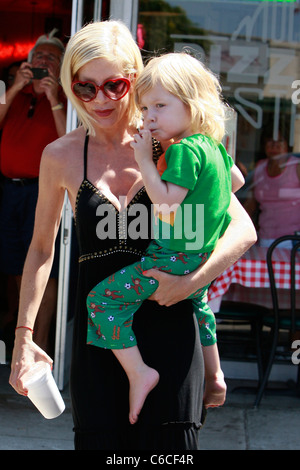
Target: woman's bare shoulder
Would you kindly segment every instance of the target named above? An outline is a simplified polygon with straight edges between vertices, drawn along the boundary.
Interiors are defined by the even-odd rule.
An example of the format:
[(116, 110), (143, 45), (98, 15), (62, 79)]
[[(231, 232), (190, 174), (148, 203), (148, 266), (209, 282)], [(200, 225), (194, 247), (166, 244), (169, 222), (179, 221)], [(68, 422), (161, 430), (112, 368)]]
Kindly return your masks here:
[(71, 195), (77, 190), (83, 175), (83, 168), (82, 170), (83, 160), (82, 156), (84, 147), (85, 131), (81, 128), (79, 128), (59, 138), (46, 146), (42, 155), (40, 169), (40, 176), (41, 186), (43, 182), (46, 186), (51, 184), (51, 181), (57, 187), (68, 189)]
[(79, 151), (79, 149), (83, 150), (85, 132), (82, 128), (78, 128), (68, 133), (52, 142), (45, 147), (43, 154), (46, 158), (55, 160), (59, 161), (63, 160), (67, 163), (69, 159), (74, 157)]

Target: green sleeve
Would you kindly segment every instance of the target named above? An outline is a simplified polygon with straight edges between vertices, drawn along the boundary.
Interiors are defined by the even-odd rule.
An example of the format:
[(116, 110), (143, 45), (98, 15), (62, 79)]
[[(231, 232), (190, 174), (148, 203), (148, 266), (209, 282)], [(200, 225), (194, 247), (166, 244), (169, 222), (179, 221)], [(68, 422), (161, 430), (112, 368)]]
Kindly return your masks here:
[(166, 151), (165, 158), (167, 164), (167, 168), (162, 175), (162, 179), (188, 189), (193, 190), (199, 176), (201, 168), (201, 165), (199, 159), (191, 148), (183, 144), (179, 143), (170, 146)]

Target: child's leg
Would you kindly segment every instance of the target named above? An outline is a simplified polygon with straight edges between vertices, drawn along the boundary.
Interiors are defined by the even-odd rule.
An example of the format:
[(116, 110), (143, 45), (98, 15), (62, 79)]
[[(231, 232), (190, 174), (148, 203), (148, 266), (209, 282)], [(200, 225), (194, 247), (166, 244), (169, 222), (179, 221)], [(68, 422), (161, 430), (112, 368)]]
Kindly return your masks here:
[(223, 405), (225, 401), (227, 387), (224, 379), (224, 375), (220, 363), (218, 350), (216, 342), (215, 344), (208, 346), (203, 346), (202, 348), (204, 360), (205, 370), (205, 379), (204, 400), (204, 404), (206, 408), (212, 407), (219, 406)]
[(132, 425), (138, 420), (138, 416), (142, 408), (146, 398), (149, 393), (157, 384), (159, 380), (159, 375), (156, 370), (146, 365), (143, 360), (137, 346), (136, 346), (125, 349), (112, 349), (113, 352), (125, 371), (128, 378), (130, 387), (129, 396), (129, 420)]
[(207, 289), (204, 289), (198, 297), (193, 299), (193, 307), (198, 321), (205, 368), (205, 379), (204, 402), (206, 408), (223, 405), (225, 401), (227, 387), (224, 379), (224, 375), (221, 368), (218, 350), (216, 342), (216, 327), (215, 316), (207, 303)]
[(129, 395), (129, 420), (132, 425), (136, 422), (147, 396), (159, 381), (159, 375), (157, 371), (144, 363), (136, 343), (136, 339), (132, 327), (133, 317), (143, 300), (152, 294), (159, 284), (142, 275), (141, 263), (137, 263), (124, 268), (98, 284), (89, 294), (87, 298), (88, 320), (88, 327), (87, 340), (88, 344), (111, 349), (128, 376), (130, 388)]
[(125, 267), (102, 281), (92, 289), (87, 297), (88, 322), (87, 339), (87, 343), (97, 346), (110, 349), (119, 349), (131, 347), (136, 345), (136, 339), (132, 327), (134, 313), (138, 310), (144, 300), (154, 292), (158, 285), (157, 281), (151, 279), (143, 276), (141, 263), (138, 263)]

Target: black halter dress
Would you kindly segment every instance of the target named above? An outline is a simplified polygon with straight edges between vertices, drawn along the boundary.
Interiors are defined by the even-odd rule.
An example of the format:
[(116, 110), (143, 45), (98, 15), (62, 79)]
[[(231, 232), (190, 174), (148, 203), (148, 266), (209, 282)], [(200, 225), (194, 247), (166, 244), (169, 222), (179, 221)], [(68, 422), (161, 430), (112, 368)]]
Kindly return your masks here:
[[(201, 427), (204, 371), (202, 353), (197, 324), (189, 301), (183, 301), (172, 307), (163, 307), (152, 301), (147, 300), (135, 315), (133, 325), (141, 353), (146, 363), (160, 371), (160, 382), (148, 396), (136, 424), (131, 426), (128, 419), (129, 407), (129, 388), (127, 376), (111, 351), (86, 344), (87, 322), (86, 295), (98, 282), (121, 268), (138, 260), (148, 245), (150, 237), (133, 239), (126, 237), (127, 228), (136, 216), (130, 216), (130, 209), (134, 204), (148, 207), (148, 233), (151, 234), (151, 203), (144, 188), (137, 193), (126, 209), (127, 220), (109, 201), (87, 178), (88, 136), (84, 148), (84, 179), (79, 189), (76, 202), (75, 223), (79, 247), (79, 273), (74, 324), (70, 385), (75, 436), (75, 449), (122, 450), (184, 450), (199, 449), (199, 431)], [(103, 204), (113, 214), (116, 225), (116, 236), (100, 240), (96, 229), (100, 219), (96, 209)]]

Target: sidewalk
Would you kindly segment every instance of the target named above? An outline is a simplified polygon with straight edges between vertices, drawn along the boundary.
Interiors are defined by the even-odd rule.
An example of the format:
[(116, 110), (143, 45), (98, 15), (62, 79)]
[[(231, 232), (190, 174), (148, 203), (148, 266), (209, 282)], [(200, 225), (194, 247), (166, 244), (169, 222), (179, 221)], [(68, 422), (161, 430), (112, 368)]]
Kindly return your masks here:
[[(300, 450), (299, 428), (300, 418), (300, 397), (288, 397), (281, 395), (268, 395), (264, 397), (258, 410), (252, 407), (254, 397), (253, 393), (243, 393), (231, 390), (237, 385), (237, 381), (228, 381), (228, 395), (226, 403), (223, 407), (208, 410), (206, 421), (202, 431), (202, 450)], [(73, 426), (70, 408), (70, 401), (67, 390), (62, 392), (67, 408), (61, 416), (53, 420), (47, 420), (43, 418), (26, 397), (20, 396), (8, 385), (9, 367), (0, 364), (0, 450), (73, 450)]]

